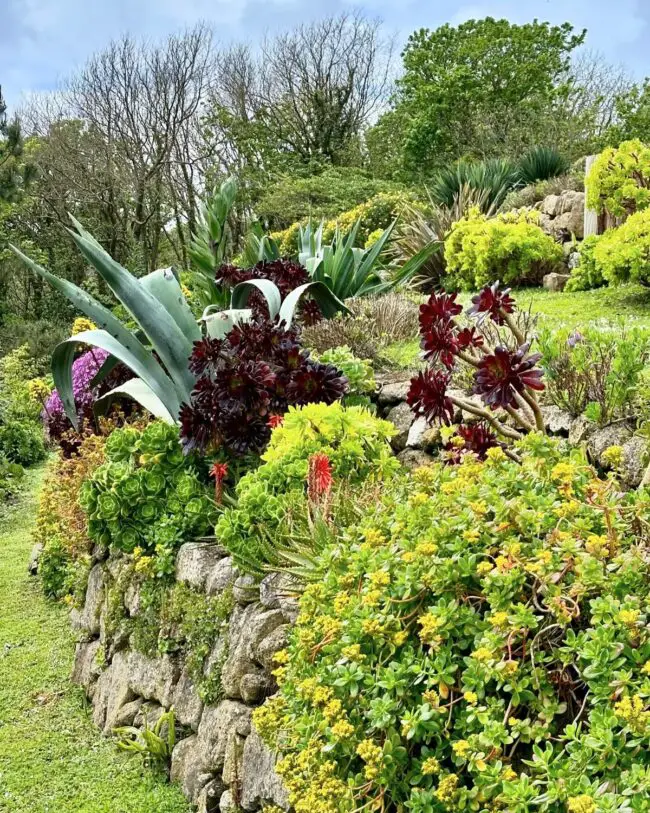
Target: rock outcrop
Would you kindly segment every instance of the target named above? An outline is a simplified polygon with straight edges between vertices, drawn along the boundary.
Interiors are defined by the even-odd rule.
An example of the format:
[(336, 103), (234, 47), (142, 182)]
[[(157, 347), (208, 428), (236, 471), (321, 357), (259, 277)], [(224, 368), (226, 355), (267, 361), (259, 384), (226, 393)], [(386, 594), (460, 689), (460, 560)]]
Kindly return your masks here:
[[(165, 710), (174, 709), (179, 738), (172, 753), (170, 775), (201, 813), (235, 809), (253, 813), (270, 804), (289, 810), (287, 793), (274, 769), (276, 759), (252, 728), (252, 710), (278, 689), (271, 673), (275, 653), (285, 646), (288, 632), (297, 614), (296, 586), (289, 577), (279, 574), (270, 575), (259, 584), (238, 572), (224, 550), (213, 544), (193, 542), (181, 546), (176, 560), (176, 580), (210, 596), (217, 596), (231, 589), (236, 600), (224, 632), (216, 641), (203, 669), (220, 669), (219, 703), (205, 704), (183, 658), (167, 654), (157, 657), (146, 656), (132, 647), (128, 637), (116, 648), (113, 636), (118, 635), (107, 621), (107, 587), (121, 568), (112, 560), (96, 564), (91, 571), (84, 608), (73, 613), (72, 621), (81, 638), (77, 647), (72, 680), (84, 688), (93, 705), (93, 722), (107, 734), (122, 725), (151, 726)], [(137, 586), (129, 585), (123, 598), (129, 618), (141, 612)]]

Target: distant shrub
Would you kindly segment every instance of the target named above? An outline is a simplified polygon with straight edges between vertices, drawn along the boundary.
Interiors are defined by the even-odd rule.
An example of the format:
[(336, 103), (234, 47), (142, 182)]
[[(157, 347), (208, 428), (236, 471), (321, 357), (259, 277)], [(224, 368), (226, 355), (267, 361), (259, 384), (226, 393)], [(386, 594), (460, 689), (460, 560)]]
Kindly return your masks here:
[(4, 503), (11, 497), (17, 493), (24, 474), (23, 468), (18, 464), (10, 462), (4, 457), (0, 455), (0, 513)]
[(381, 354), (382, 349), (395, 342), (417, 339), (419, 327), (419, 305), (413, 300), (401, 294), (392, 293), (374, 297), (347, 301), (352, 312), (351, 316), (339, 316), (302, 329), (303, 344), (319, 353), (344, 345), (348, 346), (355, 356), (375, 361)]
[(13, 420), (4, 424), (0, 424), (0, 453), (10, 461), (25, 466), (30, 466), (44, 459), (46, 454), (43, 438), (42, 428), (37, 424), (24, 421)]
[(519, 172), (516, 164), (504, 159), (490, 159), (486, 161), (472, 162), (463, 160), (450, 167), (445, 168), (439, 171), (428, 186), (429, 194), (435, 203), (451, 207), (464, 185), (477, 192), (483, 192), (485, 196), (485, 207), (499, 206), (509, 191), (519, 183)]
[(604, 233), (593, 247), (592, 256), (596, 271), (611, 284), (617, 284), (629, 282), (637, 282), (643, 285), (650, 285), (650, 208), (632, 214), (622, 225)]
[(602, 238), (597, 235), (588, 235), (579, 245), (579, 261), (577, 266), (572, 272), (565, 289), (567, 292), (588, 290), (598, 288), (607, 284), (607, 280), (603, 276), (594, 256), (596, 247)]
[(636, 139), (621, 143), (617, 148), (610, 147), (604, 150), (593, 163), (587, 179), (587, 205), (598, 212), (606, 211), (616, 217), (626, 216), (645, 209), (650, 203), (650, 147)]
[(552, 238), (545, 234), (538, 224), (538, 213), (526, 211), (512, 214), (502, 214), (490, 219), (475, 209), (453, 225), (445, 243), (445, 256), (450, 284), (466, 290), (474, 290), (497, 279), (509, 284), (538, 284), (544, 274), (553, 269), (562, 259), (562, 249)]
[(537, 146), (532, 149), (518, 161), (519, 183), (523, 185), (528, 185), (565, 175), (568, 171), (570, 165), (568, 159), (552, 147)]

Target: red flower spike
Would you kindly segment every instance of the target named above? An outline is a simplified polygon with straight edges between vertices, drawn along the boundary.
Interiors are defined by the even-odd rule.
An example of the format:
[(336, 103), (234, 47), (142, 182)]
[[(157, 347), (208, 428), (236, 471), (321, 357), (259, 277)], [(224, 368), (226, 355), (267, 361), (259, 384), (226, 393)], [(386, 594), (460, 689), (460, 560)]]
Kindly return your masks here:
[(530, 345), (526, 343), (513, 352), (501, 346), (495, 348), (494, 354), (482, 357), (476, 372), (473, 392), (480, 395), (485, 403), (493, 410), (510, 406), (516, 409), (519, 406), (514, 393), (523, 393), (526, 388), (539, 391), (545, 389), (542, 381), (543, 371), (534, 367), (542, 356), (538, 353), (526, 357)]
[(333, 480), (331, 463), (327, 455), (319, 452), (310, 456), (308, 463), (308, 476), (307, 480), (309, 501), (313, 504), (320, 503), (323, 497), (329, 495), (332, 485)]
[(478, 316), (480, 320), (488, 316), (498, 325), (504, 324), (504, 313), (513, 313), (515, 305), (514, 299), (509, 296), (510, 290), (509, 288), (500, 289), (500, 284), (497, 280), (493, 285), (484, 287), (472, 300), (473, 306), (468, 310), (469, 315)]
[(268, 419), (268, 425), (272, 430), (282, 425), (284, 421), (284, 416), (277, 414), (271, 414)]
[(215, 462), (210, 470), (210, 476), (215, 477), (215, 501), (219, 506), (222, 502), (223, 498), (223, 483), (228, 473), (228, 465), (225, 463)]
[(407, 397), (408, 404), (417, 415), (423, 415), (430, 422), (437, 420), (449, 425), (453, 419), (454, 406), (447, 394), (447, 390), (450, 380), (450, 374), (437, 370), (433, 370), (429, 368), (411, 379), (411, 385)]

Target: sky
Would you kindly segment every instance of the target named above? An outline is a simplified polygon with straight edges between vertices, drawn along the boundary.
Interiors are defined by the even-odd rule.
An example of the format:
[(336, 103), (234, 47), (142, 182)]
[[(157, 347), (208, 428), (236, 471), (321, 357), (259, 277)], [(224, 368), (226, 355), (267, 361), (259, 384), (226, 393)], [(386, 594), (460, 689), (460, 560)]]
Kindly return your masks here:
[(83, 64), (88, 57), (124, 33), (155, 40), (204, 20), (212, 26), (217, 40), (227, 44), (237, 41), (257, 42), (266, 34), (341, 11), (359, 9), (384, 21), (387, 32), (395, 35), (400, 46), (411, 32), (420, 28), (434, 28), (446, 22), (457, 24), (468, 19), (493, 16), (521, 23), (537, 18), (555, 23), (570, 21), (577, 29), (588, 28), (587, 44), (590, 48), (602, 52), (612, 63), (623, 63), (638, 80), (650, 74), (650, 0), (480, 0), (465, 2), (461, 0), (0, 0), (0, 84), (9, 107), (17, 107), (27, 94), (56, 88), (61, 79)]

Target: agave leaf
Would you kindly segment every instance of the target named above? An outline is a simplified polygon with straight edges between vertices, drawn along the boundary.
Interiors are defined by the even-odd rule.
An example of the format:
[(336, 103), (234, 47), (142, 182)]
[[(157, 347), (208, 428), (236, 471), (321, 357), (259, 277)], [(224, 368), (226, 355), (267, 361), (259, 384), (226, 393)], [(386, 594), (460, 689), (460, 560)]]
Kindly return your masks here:
[(188, 368), (187, 362), (192, 350), (192, 340), (184, 335), (171, 315), (152, 293), (140, 285), (139, 281), (113, 259), (82, 229), (81, 234), (70, 230), (70, 234), (86, 259), (97, 271), (111, 289), (116, 297), (126, 308), (145, 333), (168, 372), (175, 386), (180, 401), (189, 401), (194, 379)]
[(112, 356), (108, 356), (97, 373), (90, 382), (90, 386), (93, 388), (97, 386), (106, 379), (109, 374), (115, 369), (119, 363), (119, 360)]
[[(82, 332), (62, 342), (55, 348), (52, 358), (52, 369), (54, 382), (62, 401), (66, 414), (76, 429), (78, 425), (72, 383), (72, 366), (76, 348), (79, 343), (87, 344), (105, 350), (128, 367), (147, 384), (165, 406), (170, 415), (177, 416), (180, 408), (180, 403), (171, 382), (160, 366), (156, 365), (152, 371), (148, 366), (141, 363), (136, 353), (124, 345), (117, 339), (104, 330), (92, 330)], [(143, 348), (132, 336), (129, 345)]]
[(252, 310), (248, 309), (239, 309), (223, 310), (216, 313), (210, 313), (213, 306), (208, 306), (200, 320), (205, 323), (207, 335), (211, 338), (216, 339), (224, 339), (228, 333), (232, 330), (235, 325), (247, 322), (252, 318)]
[(126, 396), (134, 400), (153, 415), (169, 424), (174, 425), (176, 421), (162, 401), (141, 378), (134, 378), (115, 388), (96, 400), (94, 407), (96, 414), (106, 414), (112, 403), (118, 396)]
[(231, 304), (231, 309), (235, 310), (244, 308), (248, 302), (250, 296), (255, 289), (261, 292), (267, 303), (270, 317), (273, 321), (281, 310), (282, 298), (279, 289), (274, 283), (267, 279), (252, 279), (238, 284), (232, 291)]
[(201, 337), (200, 329), (184, 296), (180, 285), (171, 267), (157, 270), (147, 275), (139, 280), (140, 284), (152, 293), (172, 317), (183, 334), (193, 342), (198, 341)]
[(434, 240), (426, 245), (416, 254), (407, 261), (395, 274), (390, 282), (378, 288), (376, 292), (378, 293), (400, 284), (410, 281), (424, 264), (437, 252), (442, 250), (442, 245), (438, 240)]
[(350, 313), (349, 309), (332, 291), (323, 281), (313, 281), (297, 287), (289, 293), (283, 302), (279, 312), (279, 321), (284, 322), (287, 329), (292, 326), (301, 297), (307, 293), (317, 302), (325, 318), (331, 318), (339, 311)]
[(397, 221), (395, 219), (370, 249), (364, 252), (353, 281), (353, 287), (360, 295), (367, 292), (363, 289), (368, 286), (368, 280), (373, 273), (373, 269), (380, 255), (391, 236), (395, 227)]

